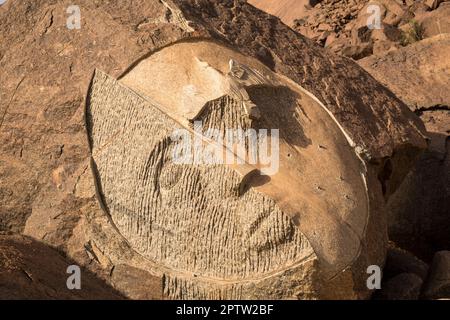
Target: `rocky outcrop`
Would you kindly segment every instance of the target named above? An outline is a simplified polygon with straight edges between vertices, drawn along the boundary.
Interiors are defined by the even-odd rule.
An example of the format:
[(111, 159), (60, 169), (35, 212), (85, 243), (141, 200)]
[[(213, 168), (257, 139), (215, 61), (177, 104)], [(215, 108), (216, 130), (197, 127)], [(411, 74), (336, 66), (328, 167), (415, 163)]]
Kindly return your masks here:
[(442, 34), (416, 43), (412, 45), (379, 57), (374, 56), (361, 60), (360, 63), (365, 69), (407, 103), (411, 110), (415, 111), (424, 122), (429, 133), (430, 143), (428, 150), (421, 156), (414, 169), (407, 177), (396, 193), (390, 198), (388, 207), (390, 211), (389, 220), (390, 238), (403, 247), (413, 252), (428, 261), (432, 258), (433, 252), (450, 248), (450, 226), (449, 219), (450, 187), (449, 145), (450, 123), (450, 95), (447, 89), (450, 85), (450, 61), (445, 58), (450, 48), (450, 34)]
[[(450, 132), (450, 97), (448, 93), (450, 70), (447, 57), (450, 48), (448, 28), (450, 2), (446, 1), (321, 1), (318, 5), (304, 13), (295, 24), (295, 29), (336, 52), (359, 60), (359, 64), (379, 81), (391, 90), (415, 112), (425, 122), (430, 140), (429, 148), (419, 159), (414, 169), (407, 177), (398, 190), (389, 199), (389, 236), (396, 244), (413, 252), (426, 261), (431, 261), (434, 251), (448, 249), (450, 245), (450, 226), (448, 216), (450, 200), (448, 154), (448, 136)], [(385, 276), (389, 279), (403, 271), (405, 273), (414, 273), (424, 280), (425, 264), (391, 249), (388, 254)], [(380, 6), (381, 30), (369, 30), (368, 22), (373, 11), (368, 11), (370, 5)]]
[(433, 259), (432, 263), (429, 277), (427, 282), (425, 288), (424, 294), (426, 298), (433, 299), (450, 299), (450, 251), (441, 251), (436, 253)]
[(262, 10), (278, 17), (287, 25), (291, 26), (297, 18), (299, 19), (306, 15), (308, 11), (312, 8), (312, 5), (316, 4), (320, 1), (314, 0), (280, 0), (276, 1), (266, 0), (249, 0), (248, 3)]
[(401, 246), (413, 252), (423, 259), (429, 261), (436, 250), (443, 250), (450, 247), (450, 226), (448, 217), (449, 207), (449, 187), (450, 183), (449, 174), (450, 165), (449, 160), (449, 142), (448, 134), (435, 133), (430, 135), (433, 140), (430, 149), (422, 155), (415, 167), (405, 180), (397, 191), (390, 199), (388, 204), (389, 216), (389, 230), (390, 238)]
[[(1, 184), (0, 230), (26, 234), (56, 247), (131, 298), (367, 298), (370, 294), (366, 286), (367, 266), (384, 262), (387, 241), (383, 194), (387, 198), (397, 188), (418, 154), (425, 146), (423, 125), (401, 101), (353, 62), (330, 54), (273, 18), (240, 1), (136, 1), (113, 6), (107, 2), (80, 1), (81, 29), (67, 29), (65, 1), (7, 1), (1, 12), (0, 42), (9, 44), (0, 48), (1, 145)], [(166, 160), (168, 133), (179, 125), (189, 129), (189, 119), (202, 119), (205, 123), (218, 124), (217, 115), (236, 126), (267, 121), (263, 126), (280, 129), (280, 175), (261, 181), (252, 180), (251, 170), (222, 166), (211, 168), (186, 167), (181, 170), (168, 166)], [(158, 69), (168, 58), (190, 61), (182, 66), (199, 84), (200, 91), (180, 86), (185, 79), (170, 68)], [(242, 80), (253, 69), (271, 81), (253, 86)], [(193, 107), (191, 112), (180, 112), (177, 95)], [(148, 287), (136, 283), (141, 275), (147, 275)], [(176, 209), (175, 198), (184, 210)]]
[[(360, 244), (369, 215), (365, 179), (361, 174), (364, 165), (356, 155), (339, 127), (324, 109), (300, 88), (273, 73), (259, 62), (212, 42), (177, 43), (145, 59), (121, 79), (121, 83), (132, 88), (147, 99), (142, 100), (104, 75), (96, 73), (89, 96), (88, 115), (93, 158), (98, 177), (98, 186), (109, 214), (121, 233), (140, 254), (168, 269), (162, 273), (166, 282), (164, 289), (171, 298), (290, 298), (302, 292), (302, 297), (320, 296), (320, 279), (328, 279), (336, 276), (360, 254)], [(174, 130), (188, 130), (190, 117), (203, 122), (203, 130), (219, 128), (221, 136), (227, 137), (230, 130), (256, 130), (281, 128), (279, 148), (279, 171), (269, 173), (264, 163), (250, 163), (250, 154), (242, 154), (225, 143), (218, 146), (219, 155), (212, 162), (202, 163), (203, 158), (194, 157), (190, 163), (174, 164), (171, 156), (176, 145), (170, 138)], [(246, 83), (239, 91), (247, 90), (252, 102), (259, 109), (260, 117), (251, 123), (245, 108), (225, 83), (233, 87), (235, 79), (222, 76), (236, 68), (225, 60), (240, 61)], [(211, 99), (196, 106), (182, 89), (188, 86), (197, 88), (196, 96)], [(224, 167), (220, 158), (224, 147), (246, 162), (232, 161)], [(308, 294), (302, 284), (293, 285), (302, 272), (312, 276), (302, 281), (313, 285)], [(170, 58), (179, 72), (174, 72), (159, 64)], [(259, 75), (258, 88), (254, 87), (250, 74)], [(147, 74), (162, 74), (159, 78), (148, 81)], [(336, 173), (317, 176), (317, 169)], [(218, 87), (209, 88), (201, 83), (215, 83)], [(175, 284), (184, 288), (179, 292), (172, 291)], [(216, 91), (217, 97), (209, 90), (225, 88), (224, 92)], [(321, 129), (316, 128), (315, 123), (328, 123)], [(256, 169), (265, 175), (251, 175)], [(284, 285), (271, 293), (272, 287)], [(160, 94), (166, 90), (171, 91), (170, 95)], [(290, 120), (291, 112), (299, 115)], [(188, 141), (195, 141), (194, 133)], [(241, 124), (236, 119), (246, 119)], [(320, 266), (313, 262), (319, 260)]]
[[(358, 60), (371, 55), (383, 55), (387, 52), (393, 51), (421, 40), (440, 34), (448, 33), (448, 15), (449, 3), (445, 1), (426, 1), (368, 0), (346, 0), (342, 1), (325, 0), (317, 2), (313, 9), (302, 12), (294, 23), (293, 28), (311, 39), (335, 52)], [(277, 12), (267, 9), (270, 13), (280, 16), (283, 8), (278, 8)], [(265, 10), (266, 6), (259, 3), (254, 4)]]
[(372, 297), (375, 300), (414, 300), (423, 299), (427, 281), (430, 278), (429, 267), (426, 263), (416, 257), (412, 253), (398, 247), (390, 241), (385, 266), (383, 270), (383, 279), (380, 289), (376, 291)]
[(423, 281), (420, 277), (413, 273), (402, 273), (382, 283), (382, 289), (378, 292), (376, 294), (374, 298), (378, 300), (418, 300), (421, 292)]
[[(338, 52), (342, 52), (349, 56), (356, 56), (356, 52), (363, 53), (363, 50), (370, 50), (362, 56), (370, 55), (373, 50), (372, 46), (363, 45), (357, 36), (352, 40), (352, 29), (357, 29), (361, 26), (354, 27), (355, 23), (359, 15), (364, 15), (363, 9), (368, 0), (356, 1), (332, 1), (326, 0), (321, 1), (305, 14), (297, 18), (293, 25), (294, 29), (317, 42), (319, 44), (326, 47), (331, 48)], [(355, 51), (353, 54), (348, 51)], [(359, 43), (354, 43), (356, 41)]]

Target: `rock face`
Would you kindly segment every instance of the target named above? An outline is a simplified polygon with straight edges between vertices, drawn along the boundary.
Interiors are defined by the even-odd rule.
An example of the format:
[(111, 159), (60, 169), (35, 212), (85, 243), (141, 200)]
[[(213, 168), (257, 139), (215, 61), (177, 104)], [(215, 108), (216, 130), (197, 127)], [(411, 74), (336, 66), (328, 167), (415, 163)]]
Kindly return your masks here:
[(427, 261), (430, 261), (433, 251), (446, 249), (450, 246), (449, 204), (449, 185), (450, 181), (449, 176), (450, 164), (448, 155), (450, 150), (448, 135), (433, 133), (432, 137), (434, 145), (421, 156), (415, 167), (402, 184), (398, 190), (389, 200), (388, 207), (390, 212), (389, 219), (389, 230), (390, 238), (404, 248), (408, 249)]
[[(170, 46), (144, 60), (121, 79), (121, 83), (135, 89), (148, 100), (148, 104), (103, 75), (96, 73), (89, 97), (88, 114), (91, 129), (92, 153), (104, 202), (116, 226), (138, 252), (168, 269), (164, 274), (170, 298), (264, 298), (290, 298), (303, 289), (292, 285), (308, 264), (312, 266), (311, 275), (317, 274), (320, 268), (310, 263), (320, 255), (325, 279), (334, 277), (357, 257), (368, 219), (368, 203), (363, 164), (351, 147), (344, 134), (326, 110), (299, 87), (276, 75), (259, 62), (211, 42), (188, 42)], [(263, 172), (268, 169), (260, 164), (247, 163), (251, 157), (245, 154), (246, 163), (232, 162), (234, 170), (218, 165), (202, 164), (200, 159), (193, 159), (198, 165), (175, 165), (171, 156), (176, 144), (170, 139), (174, 129), (189, 129), (188, 119), (201, 120), (205, 129), (217, 127), (225, 138), (225, 129), (257, 130), (282, 128), (279, 149), (279, 172), (264, 176), (271, 181), (264, 183), (259, 175), (250, 175), (256, 170)], [(225, 89), (229, 67), (227, 58), (244, 64), (243, 80), (256, 73), (260, 77), (257, 89), (248, 78), (247, 92), (262, 116), (251, 124), (244, 106)], [(188, 86), (198, 88), (197, 97), (211, 97), (197, 106), (181, 90)], [(159, 62), (170, 61), (176, 65), (178, 72), (160, 66)], [(283, 282), (290, 283), (270, 295), (269, 289)], [(185, 289), (175, 293), (171, 287), (175, 283)], [(161, 74), (160, 78), (149, 81), (147, 74)], [(253, 188), (239, 193), (245, 183)], [(213, 89), (201, 83), (216, 83)], [(187, 290), (197, 287), (195, 296)], [(327, 170), (335, 174), (317, 175)], [(319, 130), (314, 123), (325, 123)], [(255, 291), (255, 286), (260, 288), (261, 297)], [(205, 287), (197, 285), (204, 280)], [(183, 80), (183, 73), (190, 76)], [(170, 95), (160, 93), (170, 91)], [(224, 281), (230, 284), (219, 285)]]
[[(450, 105), (450, 93), (447, 89), (450, 85), (450, 60), (445, 57), (450, 49), (450, 33), (443, 34), (417, 42), (407, 47), (394, 51), (388, 53), (382, 56), (372, 56), (359, 61), (359, 64), (380, 82), (389, 88), (414, 111), (421, 112), (434, 107)], [(446, 130), (450, 130), (449, 125)]]
[(430, 299), (445, 299), (448, 295), (448, 261), (446, 261), (446, 251), (437, 252), (431, 268), (423, 261), (419, 259), (410, 252), (400, 248), (390, 241), (385, 266), (383, 270), (383, 280), (381, 284), (381, 288), (375, 292), (372, 298), (376, 300), (407, 300)]
[[(56, 247), (131, 298), (368, 298), (366, 269), (371, 264), (383, 265), (387, 240), (383, 198), (395, 191), (417, 155), (425, 146), (423, 126), (401, 101), (350, 60), (331, 55), (273, 18), (240, 1), (135, 1), (131, 4), (112, 5), (106, 2), (79, 1), (82, 29), (71, 30), (66, 27), (66, 9), (70, 2), (31, 1), (8, 1), (1, 9), (0, 43), (9, 43), (0, 48), (1, 111), (3, 115), (0, 131), (2, 143), (0, 230), (26, 234)], [(280, 171), (269, 179), (253, 174), (260, 166), (188, 165), (177, 167), (167, 161), (171, 150), (170, 133), (178, 127), (192, 132), (191, 120), (202, 120), (205, 125), (237, 128), (280, 129)], [(142, 275), (146, 275), (147, 287), (136, 283)], [(176, 61), (177, 69), (169, 62)]]
[(430, 143), (428, 150), (422, 155), (412, 171), (395, 194), (389, 199), (389, 233), (392, 240), (428, 261), (436, 250), (443, 250), (450, 247), (450, 225), (449, 221), (450, 203), (450, 159), (449, 155), (450, 111), (450, 95), (447, 89), (450, 85), (450, 61), (446, 57), (450, 49), (450, 34), (442, 34), (416, 43), (397, 51), (391, 52), (382, 57), (373, 56), (360, 61), (361, 65), (378, 80), (389, 88), (420, 116), (424, 122), (429, 133)]
[[(297, 279), (308, 261), (314, 259), (314, 253), (308, 241), (271, 199), (250, 190), (241, 198), (238, 193), (240, 180), (235, 172), (218, 165), (210, 167), (172, 164), (171, 158), (173, 143), (170, 137), (177, 123), (158, 110), (155, 104), (149, 103), (104, 75), (96, 73), (89, 98), (89, 115), (91, 126), (92, 151), (103, 201), (114, 223), (133, 248), (150, 261), (155, 261), (154, 273), (159, 271), (163, 282), (163, 289), (168, 298), (187, 299), (271, 297), (268, 289), (273, 285), (272, 279), (263, 279), (280, 272), (282, 277)], [(224, 101), (223, 109), (239, 108), (238, 104), (230, 100), (228, 104)], [(295, 287), (286, 287), (282, 293), (292, 297)], [(262, 296), (255, 296), (254, 287), (259, 287)]]
[(423, 30), (423, 36), (426, 38), (432, 37), (436, 35), (450, 33), (450, 24), (449, 20), (450, 12), (450, 2), (446, 1), (447, 2), (441, 2), (439, 6), (432, 6), (433, 9), (437, 9), (430, 12), (423, 13), (417, 17), (417, 21), (421, 26)]
[(278, 17), (286, 24), (290, 26), (294, 24), (294, 20), (299, 19), (306, 15), (312, 4), (319, 2), (320, 1), (308, 0), (280, 0), (276, 1), (266, 0), (249, 0), (248, 3), (262, 10)]
[[(360, 65), (380, 82), (390, 89), (401, 99), (422, 119), (426, 126), (430, 140), (429, 148), (419, 159), (413, 170), (406, 178), (398, 190), (389, 199), (388, 205), (389, 215), (389, 238), (402, 247), (411, 251), (426, 261), (431, 261), (434, 251), (448, 249), (450, 245), (450, 225), (448, 215), (450, 211), (449, 151), (448, 136), (450, 132), (450, 97), (448, 93), (450, 70), (448, 55), (450, 48), (448, 27), (450, 3), (446, 1), (324, 1), (300, 17), (294, 25), (295, 29), (335, 52), (357, 59)], [(425, 266), (404, 254), (390, 251), (387, 258), (387, 269), (385, 274), (389, 279), (401, 272), (418, 274), (424, 280)], [(371, 12), (367, 12), (370, 5), (378, 5), (381, 9), (381, 30), (370, 30), (367, 26)]]
[(382, 289), (375, 295), (375, 299), (386, 300), (418, 300), (421, 292), (423, 281), (420, 277), (413, 273), (402, 273), (382, 283)]
[(383, 280), (381, 284), (381, 288), (375, 292), (372, 298), (375, 300), (417, 300), (422, 297), (422, 293), (425, 281), (427, 280), (429, 268), (427, 264), (419, 259), (411, 253), (398, 247), (390, 241), (388, 249), (385, 266), (383, 270)]

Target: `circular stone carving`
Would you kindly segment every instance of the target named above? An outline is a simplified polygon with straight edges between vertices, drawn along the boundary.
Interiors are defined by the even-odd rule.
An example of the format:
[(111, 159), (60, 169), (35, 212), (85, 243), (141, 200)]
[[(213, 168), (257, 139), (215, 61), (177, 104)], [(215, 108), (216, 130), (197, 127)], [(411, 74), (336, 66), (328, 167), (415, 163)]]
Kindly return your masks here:
[[(92, 120), (90, 131), (93, 158), (98, 169), (97, 181), (113, 222), (135, 250), (143, 256), (166, 269), (179, 274), (194, 274), (209, 281), (245, 281), (270, 277), (301, 264), (316, 254), (330, 275), (345, 268), (358, 254), (367, 219), (367, 196), (362, 165), (342, 130), (319, 102), (291, 81), (273, 73), (257, 61), (211, 42), (178, 43), (159, 51), (141, 62), (122, 79), (121, 83), (97, 71), (91, 89), (88, 111)], [(280, 129), (279, 170), (268, 179), (250, 180), (245, 192), (239, 193), (243, 179), (249, 171), (249, 165), (229, 165), (173, 164), (170, 157), (172, 149), (169, 137), (177, 127), (189, 130), (189, 120), (193, 117), (221, 130), (234, 126), (250, 125), (256, 129)], [(243, 66), (242, 83), (237, 84), (248, 92), (237, 96), (229, 91), (238, 85), (227, 86), (230, 59)], [(248, 115), (239, 97), (251, 100), (260, 113), (258, 120), (247, 122)], [(186, 86), (195, 86), (198, 97), (194, 100), (183, 98)], [(253, 73), (265, 82), (255, 87), (246, 75)], [(195, 101), (186, 113), (182, 101)]]

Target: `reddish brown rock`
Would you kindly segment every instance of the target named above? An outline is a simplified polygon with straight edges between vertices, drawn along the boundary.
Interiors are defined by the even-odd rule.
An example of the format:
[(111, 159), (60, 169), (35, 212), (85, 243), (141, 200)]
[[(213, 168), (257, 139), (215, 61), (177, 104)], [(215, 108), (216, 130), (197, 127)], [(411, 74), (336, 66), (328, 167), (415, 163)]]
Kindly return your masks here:
[(437, 9), (430, 12), (426, 12), (419, 15), (415, 18), (420, 25), (423, 29), (423, 36), (426, 38), (432, 37), (441, 34), (450, 33), (450, 24), (449, 20), (450, 12), (450, 2), (445, 2), (440, 4), (440, 5)]
[(450, 34), (443, 34), (413, 44), (407, 47), (379, 56), (373, 56), (359, 61), (359, 64), (379, 81), (389, 88), (414, 111), (421, 109), (425, 110), (431, 107), (441, 105), (443, 106), (450, 105), (450, 93), (447, 89), (450, 85), (450, 59), (447, 58), (447, 53), (450, 49)]
[(431, 9), (433, 10), (437, 8), (440, 4), (441, 3), (445, 1), (441, 0), (425, 0), (424, 3), (426, 5)]
[(396, 193), (389, 200), (389, 211), (390, 238), (401, 246), (413, 252), (429, 262), (434, 251), (450, 248), (450, 225), (448, 213), (450, 209), (450, 176), (449, 147), (450, 121), (450, 95), (447, 89), (450, 85), (450, 60), (446, 58), (450, 47), (450, 34), (442, 34), (413, 44), (405, 48), (392, 52), (380, 57), (371, 57), (361, 60), (360, 64), (370, 73), (389, 88), (399, 97), (408, 104), (410, 108), (418, 114), (424, 122), (429, 133), (430, 143), (428, 150), (421, 156), (414, 169), (407, 177)]
[[(161, 278), (161, 272), (154, 264), (137, 253), (117, 230), (98, 201), (90, 166), (90, 154), (84, 119), (85, 101), (94, 70), (100, 69), (117, 79), (156, 50), (183, 39), (186, 43), (207, 39), (230, 47), (251, 59), (257, 59), (273, 72), (301, 86), (323, 104), (352, 142), (352, 146), (367, 166), (368, 196), (369, 208), (367, 226), (360, 242), (361, 250), (349, 268), (343, 269), (331, 282), (316, 278), (317, 261), (313, 261), (303, 270), (296, 286), (306, 289), (291, 295), (302, 298), (367, 298), (369, 293), (365, 284), (367, 265), (383, 263), (387, 242), (383, 197), (383, 190), (386, 197), (397, 188), (419, 152), (425, 147), (423, 126), (404, 104), (352, 61), (330, 54), (273, 18), (240, 1), (136, 1), (113, 6), (110, 2), (79, 1), (82, 18), (81, 29), (69, 30), (66, 25), (68, 1), (8, 1), (0, 10), (0, 70), (0, 110), (2, 117), (0, 135), (2, 140), (1, 157), (0, 229), (29, 235), (57, 247), (79, 263), (100, 275), (130, 297), (163, 297), (180, 295), (164, 289), (176, 287), (167, 277), (163, 287), (136, 285), (137, 277), (144, 274)], [(280, 285), (274, 285), (272, 291), (253, 290), (248, 295), (280, 297), (287, 293), (276, 289)], [(198, 297), (193, 289), (182, 293), (189, 297)]]

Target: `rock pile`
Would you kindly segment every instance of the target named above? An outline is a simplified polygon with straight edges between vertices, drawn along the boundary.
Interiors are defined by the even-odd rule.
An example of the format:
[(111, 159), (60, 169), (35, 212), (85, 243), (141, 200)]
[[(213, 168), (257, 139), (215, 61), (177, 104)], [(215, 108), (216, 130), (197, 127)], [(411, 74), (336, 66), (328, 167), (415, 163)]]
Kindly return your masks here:
[(308, 10), (312, 8), (312, 4), (313, 5), (317, 4), (318, 0), (279, 0), (275, 1), (267, 0), (248, 0), (248, 3), (267, 12), (280, 18), (285, 24), (289, 25), (293, 25), (294, 21), (299, 18), (304, 16)]
[(346, 0), (342, 1), (328, 0), (323, 0), (294, 22), (293, 28), (324, 46), (337, 53), (353, 58), (357, 60), (373, 54), (381, 54), (441, 33), (448, 32), (449, 26), (448, 11), (450, 7), (447, 1), (434, 1), (418, 0), (414, 1), (384, 0)]

